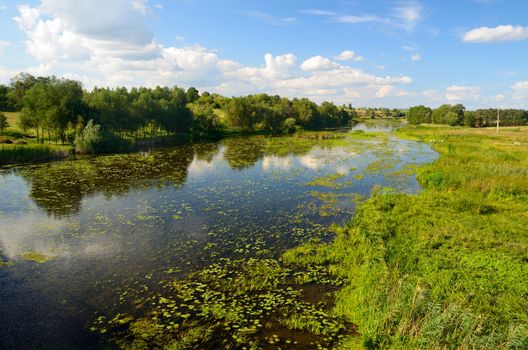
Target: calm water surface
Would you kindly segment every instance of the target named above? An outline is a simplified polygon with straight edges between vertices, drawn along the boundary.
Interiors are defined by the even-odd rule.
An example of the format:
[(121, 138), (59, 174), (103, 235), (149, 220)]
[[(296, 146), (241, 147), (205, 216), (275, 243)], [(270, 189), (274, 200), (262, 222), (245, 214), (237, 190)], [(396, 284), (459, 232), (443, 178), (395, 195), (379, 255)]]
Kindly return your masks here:
[(106, 346), (97, 334), (87, 331), (97, 312), (117, 308), (120, 291), (137, 286), (155, 289), (158, 281), (168, 278), (181, 278), (222, 258), (277, 257), (285, 250), (312, 239), (328, 240), (332, 237), (326, 228), (332, 223), (344, 223), (350, 218), (359, 199), (369, 195), (375, 186), (390, 186), (404, 192), (414, 192), (420, 189), (412, 173), (413, 167), (434, 160), (437, 155), (427, 145), (398, 139), (388, 135), (374, 138), (355, 138), (343, 133), (344, 139), (320, 141), (289, 137), (244, 137), (227, 139), (214, 143), (185, 146), (145, 153), (99, 157), (88, 159), (22, 167), (0, 172), (0, 259), (3, 265), (0, 269), (0, 349), (53, 349), (98, 348)]

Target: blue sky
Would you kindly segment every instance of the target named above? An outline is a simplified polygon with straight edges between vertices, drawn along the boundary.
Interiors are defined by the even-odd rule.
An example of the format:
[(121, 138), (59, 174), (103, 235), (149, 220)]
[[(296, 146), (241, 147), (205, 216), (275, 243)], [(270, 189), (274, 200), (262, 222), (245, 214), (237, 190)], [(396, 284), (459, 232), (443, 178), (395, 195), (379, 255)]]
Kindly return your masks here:
[(16, 72), (26, 71), (36, 75), (56, 75), (81, 80), (86, 88), (102, 86), (176, 85), (221, 93), (229, 96), (263, 92), (294, 97), (308, 97), (318, 101), (328, 100), (360, 106), (404, 107), (416, 104), (435, 106), (445, 103), (462, 103), (471, 108), (500, 106), (528, 108), (528, 0), (393, 1), (237, 0), (96, 0), (86, 1), (62, 0), (34, 0), (28, 1), (0, 0), (0, 82), (7, 83)]

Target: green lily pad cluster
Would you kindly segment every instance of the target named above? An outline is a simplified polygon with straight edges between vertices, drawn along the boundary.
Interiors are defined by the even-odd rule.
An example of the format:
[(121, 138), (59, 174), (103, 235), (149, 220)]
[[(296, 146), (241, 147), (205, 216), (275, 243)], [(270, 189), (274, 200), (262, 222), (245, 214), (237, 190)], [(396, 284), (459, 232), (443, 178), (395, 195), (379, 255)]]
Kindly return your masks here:
[[(221, 259), (221, 261), (191, 275), (187, 279), (161, 281), (163, 291), (150, 296), (139, 319), (133, 316), (133, 312), (120, 314), (109, 320), (100, 316), (91, 329), (109, 335), (121, 349), (154, 348), (163, 349), (177, 344), (185, 348), (263, 348), (270, 345), (283, 348), (326, 348), (337, 345), (345, 335), (353, 332), (353, 327), (326, 310), (333, 299), (333, 292), (344, 282), (332, 276), (322, 267), (311, 267), (304, 271), (272, 259)], [(304, 338), (311, 339), (311, 344), (306, 344)], [(280, 331), (281, 336), (275, 335), (274, 330)], [(312, 287), (310, 295), (305, 291)]]

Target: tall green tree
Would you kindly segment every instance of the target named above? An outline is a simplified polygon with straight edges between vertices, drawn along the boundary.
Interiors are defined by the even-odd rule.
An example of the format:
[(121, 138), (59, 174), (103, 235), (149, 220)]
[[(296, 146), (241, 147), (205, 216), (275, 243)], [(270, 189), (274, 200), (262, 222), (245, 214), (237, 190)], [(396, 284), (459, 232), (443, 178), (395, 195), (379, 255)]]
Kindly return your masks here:
[(26, 73), (20, 73), (15, 76), (11, 79), (9, 91), (7, 95), (9, 102), (10, 107), (14, 110), (21, 110), (23, 107), (23, 100), (25, 95), (27, 91), (31, 88), (38, 82), (45, 81), (50, 78), (44, 77), (40, 77), (38, 78), (30, 74)]
[(431, 108), (423, 106), (424, 105), (420, 105), (418, 106), (410, 107), (407, 117), (408, 122), (412, 124), (431, 123), (432, 112)]
[(54, 77), (49, 78), (37, 81), (30, 89), (25, 92), (22, 103), (22, 110), (20, 124), (23, 129), (31, 128), (35, 128), (37, 132), (37, 137), (40, 141), (44, 139), (44, 132), (46, 132), (49, 140), (53, 134), (55, 140), (59, 139), (65, 142), (65, 131), (69, 124), (75, 123), (82, 110), (82, 104), (83, 92), (81, 84), (78, 82), (66, 79), (58, 79)]
[(301, 99), (293, 99), (293, 107), (297, 116), (298, 125), (299, 125), (306, 129), (316, 129), (320, 127), (319, 122), (319, 113), (317, 104), (313, 102), (306, 98)]
[(229, 100), (226, 104), (224, 108), (228, 125), (233, 128), (242, 130), (246, 131), (253, 130), (255, 121), (254, 118), (254, 110), (253, 106), (249, 103), (248, 98), (240, 97), (236, 97)]
[(189, 87), (186, 93), (186, 97), (188, 102), (191, 103), (195, 102), (200, 97), (199, 92), (196, 88), (193, 87)]
[(0, 111), (8, 111), (12, 110), (12, 107), (10, 103), (9, 96), (9, 92), (10, 90), (8, 86), (0, 84)]
[(432, 123), (437, 124), (445, 124), (454, 126), (455, 125), (462, 125), (464, 120), (464, 114), (465, 108), (462, 104), (458, 104), (454, 105), (445, 104), (433, 110), (432, 117)]

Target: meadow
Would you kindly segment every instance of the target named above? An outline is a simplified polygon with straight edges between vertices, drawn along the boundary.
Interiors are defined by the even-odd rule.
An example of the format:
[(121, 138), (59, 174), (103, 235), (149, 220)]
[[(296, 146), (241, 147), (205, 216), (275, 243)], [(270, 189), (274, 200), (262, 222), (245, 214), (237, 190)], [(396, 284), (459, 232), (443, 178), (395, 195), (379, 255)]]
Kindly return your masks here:
[[(72, 145), (65, 145), (49, 143), (41, 144), (37, 142), (35, 132), (31, 130), (24, 131), (19, 127), (18, 123), (20, 116), (20, 112), (3, 112), (7, 118), (8, 126), (4, 132), (0, 136), (0, 165), (9, 165), (33, 162), (42, 162), (62, 159), (68, 156), (72, 151)], [(8, 140), (13, 143), (3, 143)]]
[(528, 219), (528, 127), (503, 128), (497, 134), (494, 129), (476, 129), (429, 126), (409, 126), (398, 131), (398, 136), (431, 144), (441, 157), (433, 163), (418, 168), (417, 177), (425, 189), (417, 195), (400, 194), (388, 189), (381, 189), (359, 207), (354, 218), (344, 227), (333, 227), (337, 237), (331, 244), (307, 244), (287, 252), (283, 257), (285, 263), (305, 267), (323, 266), (333, 275), (346, 281), (338, 293), (333, 313), (358, 326), (359, 337), (350, 337), (341, 348), (354, 348), (523, 349), (528, 348), (528, 237), (526, 226)]

